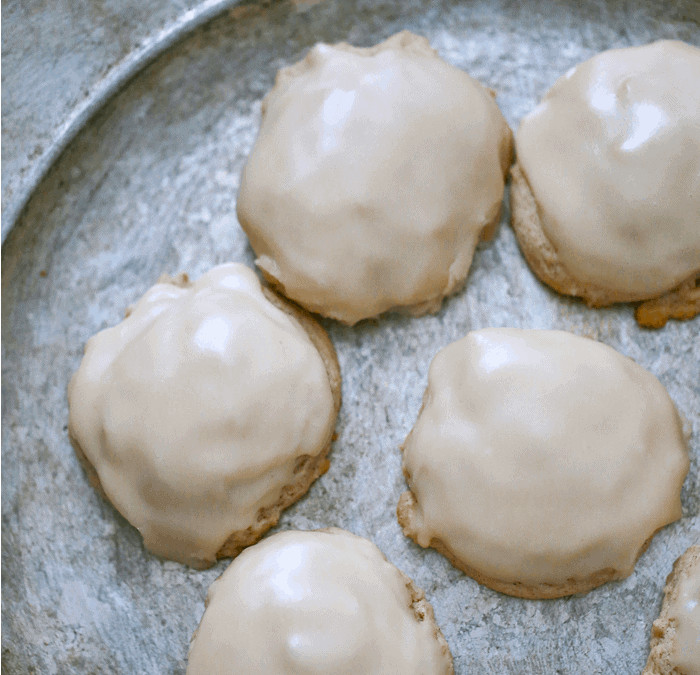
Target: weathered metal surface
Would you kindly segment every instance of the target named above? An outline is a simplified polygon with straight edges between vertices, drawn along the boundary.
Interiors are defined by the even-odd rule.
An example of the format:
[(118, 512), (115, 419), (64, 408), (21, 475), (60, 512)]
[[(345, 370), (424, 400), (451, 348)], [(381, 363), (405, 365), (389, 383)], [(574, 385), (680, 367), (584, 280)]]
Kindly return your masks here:
[[(279, 528), (341, 526), (370, 538), (427, 592), (455, 658), (458, 673), (639, 673), (645, 660), (651, 622), (660, 609), (662, 585), (675, 557), (700, 538), (700, 387), (700, 320), (670, 324), (656, 332), (638, 329), (628, 306), (596, 311), (554, 294), (535, 280), (517, 248), (506, 211), (495, 241), (478, 249), (466, 289), (448, 301), (437, 315), (415, 319), (392, 315), (351, 328), (325, 321), (340, 355), (344, 397), (330, 469), (283, 518)], [(66, 385), (91, 334), (120, 320), (124, 310), (164, 272), (186, 271), (196, 276), (218, 262), (254, 260), (234, 213), (240, 171), (257, 131), (260, 101), (279, 67), (299, 59), (316, 40), (371, 44), (404, 27), (427, 36), (444, 57), (495, 89), (506, 118), (515, 127), (559, 74), (600, 50), (674, 36), (699, 45), (700, 29), (690, 13), (696, 5), (679, 3), (670, 14), (655, 1), (564, 3), (475, 2), (401, 3), (328, 0), (319, 4), (281, 3), (242, 6), (196, 31), (141, 73), (81, 131), (36, 191), (2, 250), (2, 470), (3, 672), (91, 672), (156, 673), (184, 671), (188, 640), (202, 613), (206, 588), (228, 563), (200, 573), (145, 553), (137, 533), (90, 488), (67, 440)], [(581, 596), (553, 601), (521, 601), (492, 592), (456, 571), (437, 553), (420, 549), (401, 535), (394, 510), (403, 486), (398, 447), (417, 416), (430, 360), (437, 350), (472, 329), (491, 325), (561, 328), (600, 339), (632, 357), (660, 378), (693, 426), (690, 473), (682, 492), (684, 518), (656, 536), (631, 577)]]
[(72, 138), (108, 98), (148, 61), (190, 30), (240, 0), (154, 0), (144, 3), (139, 0), (8, 0), (2, 3), (2, 19), (4, 26), (2, 37), (2, 165), (2, 238), (3, 242), (35, 187)]

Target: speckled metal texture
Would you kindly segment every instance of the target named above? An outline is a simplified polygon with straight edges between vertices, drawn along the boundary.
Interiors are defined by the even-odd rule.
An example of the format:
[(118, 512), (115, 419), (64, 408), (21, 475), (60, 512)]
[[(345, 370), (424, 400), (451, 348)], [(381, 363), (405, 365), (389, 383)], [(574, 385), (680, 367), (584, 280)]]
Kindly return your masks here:
[[(439, 314), (415, 319), (392, 314), (351, 328), (325, 321), (339, 354), (343, 377), (343, 400), (330, 469), (282, 519), (278, 529), (340, 526), (369, 538), (425, 590), (452, 651), (458, 673), (639, 673), (646, 660), (651, 623), (660, 609), (664, 580), (676, 557), (700, 538), (698, 457), (700, 453), (700, 320), (673, 322), (656, 332), (638, 329), (628, 305), (598, 311), (559, 296), (536, 281), (517, 248), (506, 207), (495, 241), (478, 248), (466, 289), (446, 302)], [(675, 37), (700, 44), (695, 3), (677, 3), (671, 11), (653, 0), (539, 3), (475, 0), (469, 3), (327, 1), (319, 3), (246, 4), (199, 29), (145, 69), (81, 131), (36, 191), (2, 249), (2, 491), (3, 673), (181, 673), (185, 670), (188, 641), (201, 616), (207, 587), (227, 566), (226, 561), (202, 573), (145, 553), (138, 533), (90, 488), (67, 439), (66, 383), (79, 364), (85, 341), (95, 332), (120, 320), (123, 311), (164, 272), (186, 271), (195, 277), (216, 263), (232, 260), (252, 263), (253, 256), (234, 214), (240, 172), (257, 130), (261, 101), (279, 67), (297, 60), (317, 41), (372, 44), (404, 28), (427, 36), (442, 56), (494, 89), (507, 120), (514, 128), (556, 78), (570, 67), (604, 49)], [(434, 551), (420, 549), (402, 535), (394, 511), (404, 484), (398, 447), (416, 419), (431, 359), (438, 349), (473, 329), (487, 326), (552, 327), (594, 337), (630, 356), (659, 377), (692, 425), (691, 468), (682, 493), (683, 519), (657, 534), (631, 577), (579, 596), (552, 601), (528, 601), (502, 596), (465, 577)]]
[(234, 0), (53, 0), (5, 0), (2, 4), (2, 63), (2, 165), (2, 237), (3, 241), (33, 191), (51, 165), (75, 135), (105, 101), (146, 63), (191, 29), (239, 2)]

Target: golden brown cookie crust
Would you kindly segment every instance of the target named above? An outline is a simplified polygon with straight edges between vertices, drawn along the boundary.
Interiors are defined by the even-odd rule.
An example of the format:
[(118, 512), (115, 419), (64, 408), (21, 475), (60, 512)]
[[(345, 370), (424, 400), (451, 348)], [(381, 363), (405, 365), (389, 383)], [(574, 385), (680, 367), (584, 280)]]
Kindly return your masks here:
[[(439, 294), (435, 296), (410, 305), (401, 305), (390, 308), (378, 315), (364, 319), (370, 321), (378, 319), (382, 315), (393, 312), (414, 317), (419, 317), (428, 314), (434, 314), (439, 311), (444, 300), (461, 292), (464, 288), (468, 278), (468, 274), (464, 279), (460, 280), (448, 294)], [(493, 238), (498, 228), (502, 212), (502, 201), (487, 221), (479, 235), (479, 243), (488, 242)], [(270, 289), (279, 297), (283, 297), (287, 303), (299, 309), (303, 309), (287, 297), (284, 285), (274, 277), (270, 275), (262, 268), (257, 268), (263, 276)], [(337, 316), (328, 316), (340, 323), (349, 326), (354, 326), (358, 322), (346, 320)], [(308, 306), (310, 311), (323, 315), (323, 307)], [(312, 316), (309, 312), (303, 310), (307, 316)]]
[[(439, 538), (432, 538), (429, 545), (448, 559), (451, 564), (479, 583), (503, 594), (526, 599), (553, 599), (580, 593), (585, 593), (610, 581), (622, 579), (629, 575), (611, 568), (605, 568), (583, 579), (572, 578), (563, 584), (549, 584), (529, 585), (518, 582), (508, 582), (481, 573), (457, 558)], [(413, 524), (414, 510), (417, 502), (413, 493), (409, 490), (401, 495), (397, 508), (397, 517), (404, 534), (419, 544)], [(645, 552), (655, 533), (645, 541), (636, 558), (637, 559)]]
[(410, 578), (397, 568), (410, 594), (411, 600), (411, 607), (418, 622), (428, 621), (432, 627), (433, 633), (435, 638), (439, 644), (441, 652), (449, 662), (449, 668), (448, 673), (454, 673), (453, 659), (448, 645), (435, 619), (433, 607), (426, 599), (424, 591), (420, 588), (416, 586)]
[(543, 231), (536, 201), (529, 184), (517, 161), (511, 168), (510, 202), (512, 217), (512, 226), (521, 249), (531, 269), (539, 279), (561, 294), (580, 297), (591, 307), (600, 307), (622, 302), (646, 301), (637, 307), (635, 317), (639, 325), (650, 328), (660, 328), (671, 318), (684, 320), (692, 318), (700, 312), (700, 289), (697, 278), (688, 279), (678, 287), (667, 292), (656, 298), (649, 298), (611, 291), (596, 285), (580, 283), (573, 278), (562, 264), (553, 245)]
[(638, 305), (635, 311), (635, 318), (640, 325), (649, 328), (662, 328), (669, 319), (688, 320), (700, 313), (700, 279), (691, 279), (680, 286), (677, 290), (669, 292), (656, 299), (649, 300)]
[[(319, 455), (314, 456), (306, 455), (299, 457), (295, 470), (296, 482), (283, 487), (278, 500), (275, 504), (259, 510), (255, 523), (246, 529), (232, 532), (216, 554), (216, 558), (234, 558), (245, 548), (257, 542), (265, 532), (276, 525), (283, 510), (302, 497), (308, 490), (313, 482), (328, 470), (330, 463), (327, 457), (336, 434), (332, 431)], [(333, 399), (333, 414), (336, 419), (341, 403), (341, 373), (336, 351), (328, 335), (321, 325), (307, 312), (295, 304), (282, 297), (264, 285), (262, 289), (268, 301), (296, 321), (305, 331), (322, 358), (328, 377)], [(97, 472), (80, 447), (77, 441), (69, 432), (70, 441), (90, 483), (105, 500), (111, 503), (103, 488)], [(188, 274), (182, 273), (172, 277), (163, 274), (159, 279), (158, 283), (169, 283), (184, 288), (190, 284)], [(127, 308), (125, 316), (129, 316), (132, 308)]]
[(673, 647), (675, 640), (675, 622), (669, 618), (669, 607), (678, 595), (680, 581), (689, 574), (690, 569), (700, 564), (700, 544), (691, 547), (675, 561), (671, 573), (667, 576), (664, 592), (664, 598), (660, 615), (653, 623), (650, 641), (650, 652), (647, 663), (642, 675), (680, 675), (680, 671), (673, 666), (672, 655)]
[[(276, 504), (261, 510), (258, 514), (256, 523), (245, 530), (234, 531), (217, 553), (217, 558), (234, 558), (245, 548), (257, 542), (265, 532), (277, 524), (282, 511), (304, 495), (316, 479), (328, 471), (330, 463), (327, 457), (336, 433), (333, 433), (320, 453), (314, 457), (307, 455), (300, 458), (294, 473), (298, 473), (298, 481), (284, 487)], [(341, 403), (341, 376), (336, 351), (327, 333), (310, 314), (294, 303), (282, 297), (269, 288), (263, 286), (263, 293), (269, 301), (299, 323), (306, 332), (319, 353), (324, 363), (331, 388), (334, 406), (334, 416), (337, 416)]]

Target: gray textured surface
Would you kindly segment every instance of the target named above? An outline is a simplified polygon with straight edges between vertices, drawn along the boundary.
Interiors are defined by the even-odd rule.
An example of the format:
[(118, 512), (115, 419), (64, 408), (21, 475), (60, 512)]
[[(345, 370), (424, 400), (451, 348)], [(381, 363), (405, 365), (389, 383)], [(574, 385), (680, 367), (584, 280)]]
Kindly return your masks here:
[[(282, 519), (280, 528), (337, 525), (370, 538), (426, 591), (455, 657), (457, 673), (639, 673), (645, 661), (651, 622), (660, 609), (662, 585), (674, 559), (700, 536), (700, 389), (700, 320), (670, 324), (658, 333), (638, 329), (629, 306), (595, 311), (551, 293), (532, 277), (507, 226), (502, 225), (493, 243), (478, 249), (466, 290), (448, 301), (438, 315), (415, 319), (392, 315), (351, 328), (325, 322), (341, 358), (344, 400), (329, 472)], [(201, 615), (206, 589), (227, 563), (201, 573), (155, 558), (143, 551), (138, 533), (91, 490), (66, 438), (66, 386), (90, 334), (121, 319), (124, 308), (146, 290), (162, 272), (187, 271), (196, 276), (217, 262), (253, 260), (233, 211), (240, 170), (257, 130), (260, 102), (279, 66), (297, 60), (316, 40), (371, 44), (404, 27), (426, 35), (443, 56), (495, 89), (506, 118), (514, 127), (560, 73), (600, 50), (669, 36), (700, 44), (695, 3), (679, 3), (670, 14), (652, 1), (564, 3), (524, 10), (517, 1), (425, 4), (414, 0), (402, 4), (331, 0), (310, 7), (285, 3), (241, 7), (196, 32), (141, 73), (80, 133), (40, 186), (2, 249), (2, 466), (3, 672), (82, 672), (159, 673), (184, 671), (188, 640)], [(600, 339), (632, 357), (659, 377), (693, 425), (691, 470), (682, 494), (684, 518), (658, 534), (631, 577), (579, 597), (550, 601), (527, 601), (500, 596), (464, 576), (433, 551), (424, 551), (402, 536), (393, 512), (403, 485), (398, 447), (416, 418), (431, 356), (470, 329), (491, 325), (563, 328)]]
[(143, 62), (186, 30), (225, 6), (236, 4), (234, 0), (120, 0), (3, 0), (2, 69), (2, 235), (3, 241), (33, 189), (67, 143), (108, 96), (137, 70)]

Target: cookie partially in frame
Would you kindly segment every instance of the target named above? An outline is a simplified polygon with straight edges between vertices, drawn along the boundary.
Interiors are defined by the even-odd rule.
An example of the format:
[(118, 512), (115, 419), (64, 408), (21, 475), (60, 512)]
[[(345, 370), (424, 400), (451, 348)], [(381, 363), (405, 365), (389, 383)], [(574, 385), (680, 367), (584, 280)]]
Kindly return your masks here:
[(642, 675), (698, 675), (700, 671), (700, 544), (689, 547), (675, 562), (672, 571), (667, 578), (664, 590), (664, 598), (660, 615), (653, 624), (650, 642), (650, 652), (647, 663)]
[(432, 606), (412, 580), (392, 564), (372, 542), (341, 529), (330, 528), (314, 531), (284, 531), (271, 536), (244, 551), (211, 586), (207, 595), (205, 612), (191, 642), (187, 675), (227, 672), (231, 669), (251, 675), (273, 675), (325, 673), (339, 675), (400, 673), (404, 675), (452, 675), (454, 671), (449, 648), (435, 620)]

